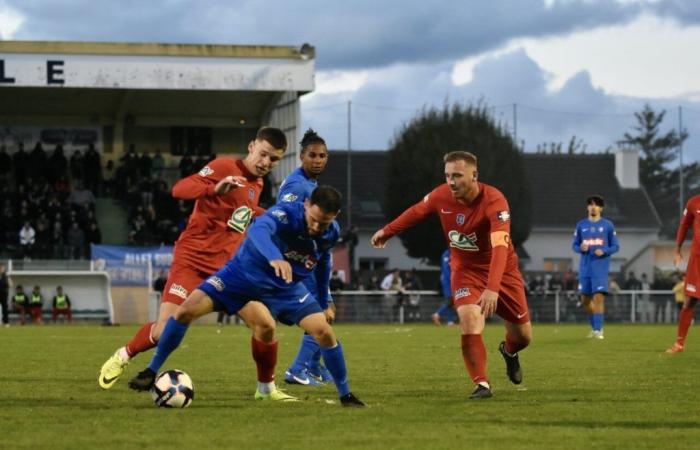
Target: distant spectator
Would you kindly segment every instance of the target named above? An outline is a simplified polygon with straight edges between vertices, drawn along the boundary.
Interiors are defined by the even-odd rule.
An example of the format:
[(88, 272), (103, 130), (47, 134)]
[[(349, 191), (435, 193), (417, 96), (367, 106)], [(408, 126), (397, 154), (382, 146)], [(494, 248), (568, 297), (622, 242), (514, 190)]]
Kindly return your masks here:
[(94, 144), (90, 144), (83, 158), (83, 162), (84, 174), (83, 178), (86, 188), (97, 194), (100, 181), (102, 177), (101, 156), (96, 150)]
[(65, 245), (63, 227), (60, 218), (60, 214), (58, 214), (60, 220), (56, 220), (53, 224), (51, 232), (51, 236), (53, 247), (54, 253), (54, 257), (59, 259), (65, 257), (64, 252), (64, 243)]
[(139, 173), (139, 158), (136, 152), (134, 144), (130, 144), (128, 150), (121, 159), (126, 172), (125, 174), (129, 185), (133, 185), (137, 182)]
[(0, 181), (3, 185), (7, 185), (12, 172), (12, 159), (6, 151), (4, 144), (0, 148)]
[(167, 282), (167, 274), (165, 271), (161, 270), (162, 271), (159, 271), (158, 277), (154, 280), (153, 285), (153, 289), (161, 295), (164, 290), (165, 286)]
[(642, 273), (640, 282), (643, 293), (637, 296), (637, 311), (639, 315), (639, 318), (642, 323), (648, 323), (652, 322), (653, 309), (653, 305), (651, 304), (649, 290), (651, 290), (651, 285), (647, 277), (647, 273)]
[(333, 292), (337, 292), (342, 290), (345, 288), (345, 284), (341, 278), (340, 277), (338, 271), (334, 270), (332, 273), (329, 283), (330, 291)]
[(194, 163), (191, 156), (189, 150), (181, 159), (178, 166), (180, 171), (180, 178), (184, 178), (194, 173), (193, 169)]
[(577, 278), (575, 272), (570, 268), (564, 273), (563, 284), (563, 289), (567, 291), (572, 291), (577, 289)]
[(22, 253), (22, 257), (31, 257), (35, 243), (36, 233), (34, 229), (28, 221), (25, 221), (23, 226), (19, 233), (19, 240), (20, 248)]
[[(381, 283), (381, 289), (387, 291), (391, 290), (393, 291), (397, 291), (396, 297), (396, 301), (394, 306), (399, 307), (403, 306), (404, 302), (404, 296), (405, 290), (403, 286), (403, 283), (399, 269), (395, 269), (385, 276)], [(387, 295), (386, 299), (390, 299)]]
[(68, 200), (71, 206), (77, 206), (84, 205), (86, 202), (90, 205), (94, 205), (95, 201), (95, 197), (93, 193), (84, 187), (82, 181), (77, 181), (73, 190), (68, 197)]
[(81, 228), (79, 227), (78, 223), (74, 221), (71, 224), (66, 237), (66, 243), (69, 247), (70, 251), (70, 259), (83, 259), (85, 252), (85, 234)]
[(42, 181), (46, 178), (47, 166), (48, 159), (46, 153), (43, 148), (41, 142), (37, 142), (33, 150), (29, 155), (29, 161), (31, 173), (35, 176), (34, 177)]
[(51, 231), (49, 228), (49, 224), (48, 219), (44, 220), (45, 216), (44, 214), (41, 220), (37, 220), (36, 233), (36, 242), (34, 252), (35, 257), (40, 258), (45, 258), (49, 257), (49, 253), (52, 246)]
[(87, 231), (85, 233), (85, 241), (87, 245), (86, 252), (86, 257), (89, 258), (91, 246), (94, 245), (98, 245), (102, 243), (101, 231), (96, 221), (89, 222)]
[(29, 298), (29, 306), (32, 318), (32, 322), (36, 324), (43, 324), (42, 309), (43, 311), (43, 303), (44, 299), (40, 289), (40, 286), (36, 285), (33, 290)]
[(69, 323), (73, 322), (72, 321), (72, 311), (70, 298), (63, 292), (63, 288), (59, 285), (56, 289), (56, 294), (53, 298), (52, 303), (52, 322), (56, 323), (58, 316), (61, 315), (66, 317)]
[(160, 180), (163, 176), (164, 171), (165, 167), (165, 161), (159, 149), (156, 149), (155, 154), (152, 160), (152, 169), (151, 173), (152, 177), (156, 180)]
[(640, 290), (642, 289), (642, 285), (640, 281), (636, 277), (635, 273), (631, 270), (628, 275), (628, 277), (624, 284), (624, 289), (627, 290)]
[(104, 169), (103, 182), (104, 191), (105, 195), (115, 195), (115, 179), (116, 171), (113, 160), (108, 160)]
[(0, 264), (0, 307), (2, 314), (2, 322), (5, 327), (9, 326), (8, 296), (9, 294), (9, 284), (8, 279), (6, 273), (6, 267), (4, 264)]
[(548, 290), (554, 292), (561, 292), (563, 289), (563, 283), (559, 273), (553, 273), (549, 281)]
[(69, 165), (71, 178), (74, 182), (77, 180), (82, 180), (84, 173), (84, 163), (82, 155), (80, 150), (75, 150), (71, 156)]
[(51, 184), (53, 184), (60, 179), (66, 175), (66, 170), (68, 166), (68, 162), (63, 152), (63, 148), (59, 143), (55, 148), (52, 154), (49, 158), (48, 163), (48, 169), (46, 174), (48, 179)]
[(24, 149), (23, 143), (19, 143), (18, 150), (13, 154), (12, 159), (12, 164), (14, 168), (14, 172), (15, 184), (17, 186), (24, 184), (29, 173), (29, 155)]
[(15, 294), (13, 297), (13, 308), (15, 312), (19, 315), (21, 325), (25, 325), (26, 321), (26, 315), (29, 311), (29, 299), (23, 289), (22, 285), (17, 285), (16, 288)]
[(152, 159), (148, 153), (144, 152), (139, 159), (139, 174), (141, 179), (146, 178), (146, 179), (150, 178), (152, 174), (151, 174), (153, 163)]
[[(681, 274), (676, 276), (676, 282), (673, 287), (672, 290), (674, 294), (674, 298), (676, 306), (677, 312), (680, 312), (687, 298), (685, 294), (685, 278), (683, 274)], [(678, 320), (674, 318), (674, 321)]]

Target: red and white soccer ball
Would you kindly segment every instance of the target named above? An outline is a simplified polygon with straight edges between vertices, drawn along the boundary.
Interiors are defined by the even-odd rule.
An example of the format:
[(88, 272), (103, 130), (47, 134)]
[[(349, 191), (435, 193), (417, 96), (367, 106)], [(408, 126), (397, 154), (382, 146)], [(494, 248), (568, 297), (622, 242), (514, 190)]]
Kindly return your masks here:
[(171, 369), (158, 374), (151, 392), (155, 404), (160, 407), (173, 408), (185, 408), (190, 405), (194, 397), (194, 387), (190, 376), (184, 372), (179, 370)]

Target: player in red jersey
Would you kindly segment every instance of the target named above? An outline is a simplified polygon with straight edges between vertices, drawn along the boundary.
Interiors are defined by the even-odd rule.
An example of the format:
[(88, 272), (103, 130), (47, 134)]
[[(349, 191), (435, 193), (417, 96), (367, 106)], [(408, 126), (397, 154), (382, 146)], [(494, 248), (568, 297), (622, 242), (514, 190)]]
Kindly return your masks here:
[(529, 345), (532, 334), (523, 280), (518, 267), (518, 260), (510, 240), (510, 216), (508, 204), (503, 194), (494, 187), (477, 181), (477, 159), (472, 153), (456, 151), (444, 155), (446, 183), (439, 186), (389, 224), (374, 234), (370, 242), (376, 248), (383, 248), (391, 237), (417, 224), (432, 214), (438, 215), (450, 248), (451, 285), (454, 302), (460, 320), (462, 356), (468, 372), (476, 387), (469, 399), (490, 398), (492, 394), (486, 373), (486, 350), (482, 337), (486, 317), (497, 314), (504, 319), (506, 330), (505, 340), (498, 347), (506, 362), (508, 378), (515, 384), (522, 383), (522, 373), (517, 353)]
[[(255, 139), (249, 143), (247, 156), (243, 159), (220, 157), (215, 159), (197, 173), (180, 180), (173, 186), (172, 197), (188, 200), (197, 200), (186, 227), (175, 244), (173, 263), (163, 293), (158, 319), (142, 326), (125, 346), (120, 348), (102, 366), (98, 382), (103, 389), (110, 389), (123, 372), (130, 359), (140, 353), (155, 347), (166, 322), (193, 289), (227, 262), (242, 243), (247, 227), (254, 214), (265, 212), (257, 205), (263, 185), (262, 177), (280, 162), (288, 143), (283, 132), (277, 128), (263, 127), (258, 132)], [(237, 314), (253, 329), (252, 350), (258, 369), (259, 382), (270, 383), (274, 377), (277, 349), (277, 342), (265, 343), (262, 337), (276, 326), (266, 306), (253, 301)]]
[(676, 240), (677, 245), (674, 263), (678, 268), (683, 261), (682, 248), (688, 229), (692, 228), (693, 238), (689, 256), (685, 279), (685, 289), (686, 299), (679, 315), (677, 341), (665, 351), (669, 353), (676, 353), (683, 352), (686, 337), (693, 320), (697, 300), (700, 295), (700, 194), (688, 199), (677, 233)]

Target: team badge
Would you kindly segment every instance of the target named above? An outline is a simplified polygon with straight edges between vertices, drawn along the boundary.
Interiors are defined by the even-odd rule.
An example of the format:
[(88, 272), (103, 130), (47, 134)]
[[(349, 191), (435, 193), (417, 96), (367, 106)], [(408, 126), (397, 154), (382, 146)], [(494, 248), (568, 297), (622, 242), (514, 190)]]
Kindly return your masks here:
[(470, 295), (470, 291), (469, 288), (463, 287), (465, 288), (459, 288), (455, 291), (454, 298), (456, 300), (464, 297), (468, 297)]
[(461, 250), (470, 251), (479, 251), (479, 247), (476, 245), (477, 239), (476, 233), (472, 233), (468, 235), (466, 235), (455, 230), (452, 230), (448, 233), (448, 237), (450, 241), (450, 246), (457, 248)]
[(465, 215), (460, 213), (456, 215), (456, 221), (458, 225), (463, 225), (465, 221)]
[(603, 233), (602, 232), (604, 231), (604, 228), (603, 227), (599, 227), (599, 232)]
[(222, 292), (225, 288), (225, 284), (219, 277), (213, 276), (206, 280), (207, 283), (212, 285), (217, 291)]
[(281, 200), (284, 202), (293, 202), (297, 200), (298, 198), (298, 196), (293, 193), (288, 193), (284, 195)]
[(231, 218), (227, 221), (227, 225), (231, 228), (241, 233), (244, 233), (252, 218), (253, 214), (252, 209), (246, 206), (241, 206), (232, 213)]
[(249, 188), (248, 192), (248, 196), (250, 200), (253, 200), (255, 196), (255, 192), (253, 188)]
[(288, 223), (287, 215), (286, 214), (283, 210), (279, 209), (275, 209), (271, 211), (271, 214), (280, 222), (285, 224)]
[(209, 166), (205, 166), (199, 171), (199, 175), (203, 177), (207, 177), (209, 175), (213, 174), (214, 172)]
[(509, 221), (511, 216), (509, 212), (510, 211), (501, 211), (497, 213), (497, 217), (499, 221), (504, 222), (505, 222)]

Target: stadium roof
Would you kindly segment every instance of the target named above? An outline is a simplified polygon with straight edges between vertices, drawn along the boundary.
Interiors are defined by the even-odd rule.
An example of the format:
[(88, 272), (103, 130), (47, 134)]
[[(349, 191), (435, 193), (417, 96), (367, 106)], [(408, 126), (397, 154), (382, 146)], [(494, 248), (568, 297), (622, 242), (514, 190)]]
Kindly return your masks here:
[[(615, 154), (556, 155), (550, 154), (525, 154), (525, 164), (531, 183), (533, 203), (533, 229), (571, 230), (576, 222), (586, 216), (585, 198), (592, 194), (601, 194), (606, 200), (604, 216), (613, 221), (618, 229), (658, 229), (661, 223), (644, 189), (622, 189), (615, 176)], [(385, 195), (385, 179), (388, 161), (388, 151), (352, 151), (352, 223), (363, 229), (374, 229), (385, 224), (387, 220), (384, 213)], [(320, 178), (320, 183), (335, 186), (346, 198), (347, 192), (347, 167), (348, 151), (335, 150), (330, 153), (328, 166)], [(343, 213), (348, 209), (343, 206)], [(340, 223), (345, 224), (344, 218)]]

